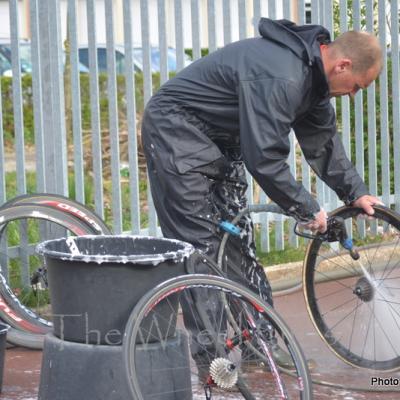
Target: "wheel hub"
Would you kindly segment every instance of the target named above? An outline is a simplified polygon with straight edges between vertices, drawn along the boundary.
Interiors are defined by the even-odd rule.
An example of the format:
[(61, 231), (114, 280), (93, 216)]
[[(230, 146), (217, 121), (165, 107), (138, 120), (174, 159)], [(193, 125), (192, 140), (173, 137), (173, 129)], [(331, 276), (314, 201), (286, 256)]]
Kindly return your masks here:
[(354, 294), (361, 300), (365, 302), (369, 302), (373, 299), (374, 295), (374, 288), (373, 286), (366, 277), (361, 277), (357, 282), (353, 291)]

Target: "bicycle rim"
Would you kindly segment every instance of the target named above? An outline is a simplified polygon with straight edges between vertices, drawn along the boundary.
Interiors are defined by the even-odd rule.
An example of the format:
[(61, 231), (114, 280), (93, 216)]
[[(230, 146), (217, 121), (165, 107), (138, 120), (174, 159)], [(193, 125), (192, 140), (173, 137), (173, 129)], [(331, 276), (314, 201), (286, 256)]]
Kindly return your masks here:
[[(0, 220), (1, 224), (0, 237), (0, 258), (1, 262), (0, 287), (0, 316), (14, 328), (40, 335), (47, 333), (51, 327), (51, 308), (46, 280), (46, 273), (42, 257), (35, 253), (36, 244), (47, 239), (53, 239), (71, 234), (78, 235), (94, 234), (88, 226), (73, 216), (47, 206), (32, 204), (11, 206), (0, 210)], [(39, 269), (43, 269), (43, 274), (39, 274), (37, 281), (33, 283), (32, 278), (33, 274), (38, 273)]]
[[(131, 391), (134, 399), (205, 399), (207, 390), (212, 399), (312, 399), (309, 375), (304, 357), (294, 337), (282, 320), (271, 307), (244, 287), (226, 279), (204, 275), (190, 275), (172, 279), (158, 286), (142, 298), (133, 310), (126, 326), (123, 346), (124, 362)], [(293, 377), (280, 372), (272, 354), (266, 331), (267, 324), (275, 329), (280, 346), (290, 354), (297, 369)], [(230, 312), (236, 316), (236, 327), (231, 325), (224, 311), (223, 302), (214, 305), (214, 310), (205, 311), (201, 298), (220, 298), (222, 293), (231, 308)], [(195, 319), (195, 329), (190, 332), (185, 326), (190, 325), (189, 320), (197, 313), (200, 318)], [(251, 349), (254, 345), (265, 356), (260, 359)], [(190, 350), (197, 354), (193, 359), (190, 355)], [(181, 308), (185, 304), (185, 313)], [(187, 305), (192, 302), (192, 307)]]
[(353, 260), (347, 251), (343, 249), (336, 243), (329, 243), (314, 239), (309, 245), (306, 255), (303, 274), (304, 292), (309, 313), (314, 324), (321, 337), (338, 357), (353, 366), (377, 370), (394, 370), (400, 367), (400, 285), (400, 216), (386, 207), (376, 207), (374, 217), (368, 219), (360, 208), (344, 207), (336, 210), (334, 214), (345, 219), (347, 231), (360, 255), (359, 261)]
[(103, 234), (107, 235), (112, 233), (102, 219), (97, 214), (81, 203), (64, 196), (54, 194), (42, 193), (21, 195), (13, 198), (4, 204), (0, 209), (7, 208), (14, 205), (31, 204), (37, 204), (46, 205), (72, 215), (88, 225), (92, 234)]

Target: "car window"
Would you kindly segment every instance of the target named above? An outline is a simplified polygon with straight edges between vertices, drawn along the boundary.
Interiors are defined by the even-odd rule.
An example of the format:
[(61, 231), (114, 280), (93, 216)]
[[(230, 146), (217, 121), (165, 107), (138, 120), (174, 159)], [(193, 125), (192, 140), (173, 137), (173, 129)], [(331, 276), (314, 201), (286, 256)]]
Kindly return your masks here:
[[(97, 48), (97, 54), (98, 72), (107, 72), (107, 48)], [(124, 55), (120, 52), (116, 50), (116, 74), (123, 74), (125, 70), (125, 66)], [(80, 48), (79, 51), (79, 61), (87, 67), (89, 67), (89, 53), (88, 48)]]
[[(101, 72), (106, 72), (107, 68), (106, 53), (106, 49), (100, 48), (97, 49), (97, 53), (98, 71)], [(85, 67), (89, 68), (89, 49), (87, 48), (81, 48), (78, 50), (79, 58), (79, 62), (85, 66)]]
[[(152, 72), (159, 72), (160, 70), (160, 50), (157, 48), (152, 48), (151, 51), (151, 66)], [(176, 69), (176, 58), (174, 52), (170, 53), (170, 51), (169, 50), (167, 56), (168, 62), (168, 67), (169, 71), (175, 71)], [(133, 52), (134, 56), (135, 62), (141, 65), (143, 65), (143, 57), (142, 48), (135, 48)]]
[[(176, 50), (172, 48), (168, 48), (167, 55), (168, 70), (173, 72), (177, 70)], [(159, 48), (152, 48), (151, 54), (152, 70), (154, 72), (159, 72), (160, 70), (160, 52)], [(192, 62), (191, 61), (185, 53), (184, 57), (184, 61), (186, 67), (188, 65)]]

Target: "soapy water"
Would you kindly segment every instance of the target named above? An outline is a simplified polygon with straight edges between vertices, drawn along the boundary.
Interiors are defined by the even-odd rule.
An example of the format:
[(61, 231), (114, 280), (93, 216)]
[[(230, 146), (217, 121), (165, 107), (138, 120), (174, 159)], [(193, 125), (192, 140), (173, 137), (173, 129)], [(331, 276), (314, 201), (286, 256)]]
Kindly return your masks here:
[(362, 234), (355, 229), (357, 222), (353, 221), (353, 240), (360, 255), (359, 261), (353, 260), (349, 253), (340, 248), (336, 248), (326, 243), (319, 253), (320, 258), (315, 268), (315, 297), (317, 302), (319, 314), (324, 322), (325, 326), (324, 336), (329, 345), (341, 353), (344, 359), (354, 361), (353, 356), (359, 359), (354, 363), (359, 366), (363, 359), (368, 361), (363, 366), (371, 369), (383, 368), (381, 363), (378, 368), (376, 363), (386, 362), (385, 370), (400, 364), (400, 245), (399, 231), (391, 226), (381, 222), (374, 228), (368, 220)]
[(62, 238), (43, 242), (37, 246), (37, 253), (64, 260), (75, 261), (82, 261), (88, 263), (93, 262), (99, 264), (112, 262), (124, 264), (128, 263), (157, 265), (166, 261), (171, 260), (175, 262), (180, 262), (189, 257), (194, 251), (193, 246), (188, 243), (172, 239), (159, 238), (144, 236), (120, 235), (101, 236), (95, 235), (86, 235), (86, 236)]
[(383, 274), (375, 277), (371, 275), (361, 261), (358, 261), (360, 267), (365, 277), (373, 289), (373, 298), (370, 303), (365, 303), (364, 312), (365, 313), (362, 325), (364, 335), (360, 335), (358, 339), (358, 345), (363, 346), (363, 350), (366, 354), (370, 353), (370, 356), (377, 360), (385, 360), (400, 356), (400, 345), (399, 341), (400, 327), (400, 292), (399, 288), (393, 287), (388, 287)]

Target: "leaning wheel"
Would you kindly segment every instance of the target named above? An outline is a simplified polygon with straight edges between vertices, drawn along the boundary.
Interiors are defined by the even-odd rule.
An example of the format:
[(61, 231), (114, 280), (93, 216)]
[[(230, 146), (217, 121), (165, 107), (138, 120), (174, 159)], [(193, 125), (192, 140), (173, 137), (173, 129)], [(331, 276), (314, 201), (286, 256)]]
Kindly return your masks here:
[(51, 330), (51, 307), (47, 279), (47, 271), (41, 256), (35, 254), (35, 247), (38, 242), (48, 239), (73, 235), (78, 236), (82, 235), (93, 234), (93, 228), (73, 215), (51, 207), (39, 204), (23, 204), (0, 208), (0, 317), (17, 331), (8, 334), (8, 341), (28, 347), (40, 348), (45, 334)]
[(362, 209), (351, 207), (343, 207), (336, 210), (331, 214), (344, 218), (348, 233), (360, 255), (359, 260), (353, 260), (349, 253), (337, 243), (328, 243), (317, 238), (311, 241), (307, 249), (303, 272), (304, 293), (311, 319), (322, 338), (334, 353), (346, 362), (357, 367), (379, 370), (393, 370), (400, 367), (400, 285), (400, 215), (387, 208), (379, 206), (375, 208), (375, 216), (367, 218)]

